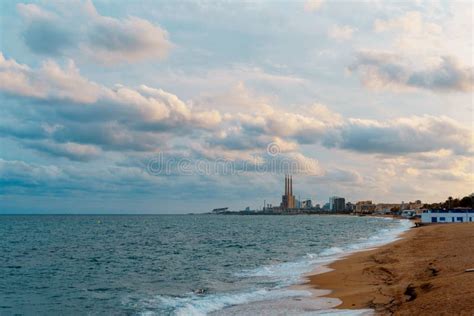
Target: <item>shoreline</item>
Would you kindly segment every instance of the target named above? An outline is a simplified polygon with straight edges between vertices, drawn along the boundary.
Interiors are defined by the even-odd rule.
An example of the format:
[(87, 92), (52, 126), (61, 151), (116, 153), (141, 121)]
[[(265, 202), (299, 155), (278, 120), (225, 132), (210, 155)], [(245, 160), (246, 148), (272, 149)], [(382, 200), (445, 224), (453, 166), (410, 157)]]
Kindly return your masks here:
[(329, 294), (317, 297), (337, 298), (342, 302), (334, 309), (371, 309), (380, 314), (424, 314), (444, 312), (471, 316), (474, 309), (474, 273), (465, 273), (464, 270), (474, 268), (474, 223), (463, 223), (461, 224), (444, 224), (412, 228), (401, 233), (396, 240), (373, 249), (356, 251), (325, 266), (326, 271), (317, 271), (307, 275), (308, 282), (304, 285), (314, 289), (330, 290)]

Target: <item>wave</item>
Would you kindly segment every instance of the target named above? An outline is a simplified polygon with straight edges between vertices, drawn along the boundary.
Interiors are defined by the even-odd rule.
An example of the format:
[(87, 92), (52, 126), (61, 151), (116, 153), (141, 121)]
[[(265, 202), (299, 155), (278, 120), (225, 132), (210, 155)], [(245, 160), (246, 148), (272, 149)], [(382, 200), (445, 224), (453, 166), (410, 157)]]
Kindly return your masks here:
[[(137, 307), (143, 311), (143, 315), (167, 314), (176, 315), (206, 315), (219, 310), (219, 314), (233, 306), (235, 314), (253, 314), (247, 310), (259, 302), (265, 301), (267, 303), (257, 307), (265, 309), (272, 308), (268, 312), (277, 307), (270, 307), (277, 301), (292, 299), (299, 299), (298, 307), (303, 299), (311, 296), (311, 292), (304, 290), (293, 290), (288, 287), (304, 282), (305, 275), (309, 273), (322, 273), (326, 271), (325, 266), (351, 253), (369, 249), (397, 240), (400, 234), (413, 226), (409, 220), (399, 220), (400, 225), (392, 229), (382, 229), (373, 235), (344, 246), (336, 246), (327, 248), (317, 253), (310, 253), (296, 261), (279, 263), (260, 267), (255, 269), (245, 270), (235, 274), (236, 278), (255, 278), (257, 287), (259, 279), (275, 282), (271, 287), (249, 289), (244, 292), (222, 293), (199, 295), (191, 293), (185, 296), (178, 297), (158, 295), (152, 298), (141, 300)], [(326, 299), (318, 301), (312, 298), (307, 300), (312, 304), (314, 310), (318, 310), (317, 315), (334, 315), (335, 311), (330, 309), (339, 303)], [(370, 312), (366, 310), (354, 311), (344, 311), (338, 310), (337, 315), (365, 315)], [(293, 301), (286, 301), (285, 306), (292, 306)], [(300, 313), (293, 310), (289, 314), (302, 314), (304, 310)]]

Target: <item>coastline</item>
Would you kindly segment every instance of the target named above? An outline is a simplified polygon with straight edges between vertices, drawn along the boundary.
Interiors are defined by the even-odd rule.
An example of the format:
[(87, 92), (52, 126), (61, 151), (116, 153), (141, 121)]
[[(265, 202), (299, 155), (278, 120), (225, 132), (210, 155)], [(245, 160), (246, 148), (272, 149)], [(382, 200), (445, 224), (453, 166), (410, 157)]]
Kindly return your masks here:
[(326, 289), (332, 291), (322, 297), (337, 298), (343, 302), (334, 308), (339, 309), (371, 309), (380, 314), (437, 314), (441, 311), (449, 314), (471, 315), (474, 308), (474, 273), (465, 273), (466, 269), (474, 268), (474, 223), (425, 226), (411, 229), (401, 234), (397, 240), (375, 249), (355, 252), (328, 265), (330, 271), (308, 276), (308, 286), (315, 289)]

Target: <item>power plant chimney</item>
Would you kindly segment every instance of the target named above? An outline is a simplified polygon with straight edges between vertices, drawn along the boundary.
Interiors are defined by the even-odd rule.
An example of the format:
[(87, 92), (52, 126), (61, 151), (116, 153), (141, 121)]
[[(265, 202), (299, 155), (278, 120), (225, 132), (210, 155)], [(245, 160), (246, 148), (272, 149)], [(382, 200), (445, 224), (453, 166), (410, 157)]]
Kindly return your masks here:
[(289, 179), (289, 195), (291, 196), (293, 195), (292, 191), (293, 193), (292, 188), (292, 177), (290, 174)]

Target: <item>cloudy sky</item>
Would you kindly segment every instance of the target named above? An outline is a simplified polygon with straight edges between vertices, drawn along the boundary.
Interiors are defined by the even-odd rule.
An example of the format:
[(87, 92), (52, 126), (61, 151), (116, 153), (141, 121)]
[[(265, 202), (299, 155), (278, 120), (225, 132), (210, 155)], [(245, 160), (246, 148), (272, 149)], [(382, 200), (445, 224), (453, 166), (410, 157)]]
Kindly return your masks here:
[(0, 212), (119, 213), (169, 213), (198, 212), (226, 206), (234, 210), (280, 202), (285, 170), (292, 168), (295, 196), (323, 203), (334, 194), (350, 200), (371, 199), (377, 202), (398, 202), (418, 199), (433, 202), (473, 193), (473, 6), (472, 2), (436, 1), (240, 1), (223, 2), (203, 1), (103, 1), (48, 1), (26, 2), (1, 1), (0, 6)]

